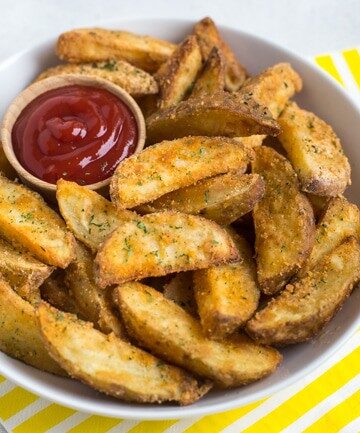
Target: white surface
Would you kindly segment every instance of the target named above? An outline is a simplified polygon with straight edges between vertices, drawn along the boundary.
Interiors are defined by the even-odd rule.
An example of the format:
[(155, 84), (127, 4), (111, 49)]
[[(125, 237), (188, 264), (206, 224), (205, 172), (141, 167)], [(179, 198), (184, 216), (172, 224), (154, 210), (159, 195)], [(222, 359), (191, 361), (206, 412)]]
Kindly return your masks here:
[(0, 60), (25, 48), (67, 29), (79, 26), (93, 25), (104, 20), (113, 19), (156, 17), (190, 18), (197, 19), (209, 14), (220, 23), (230, 25), (240, 30), (250, 32), (274, 41), (299, 53), (307, 56), (344, 48), (360, 45), (360, 0), (135, 0), (0, 0)]
[[(81, 411), (117, 417), (145, 419), (162, 419), (179, 418), (223, 411), (249, 403), (269, 395), (309, 374), (316, 366), (320, 365), (344, 343), (360, 324), (360, 290), (357, 290), (336, 317), (317, 338), (308, 343), (283, 349), (284, 361), (276, 373), (261, 381), (241, 388), (224, 391), (214, 391), (193, 405), (180, 408), (170, 404), (161, 406), (149, 405), (128, 404), (104, 396), (77, 382), (60, 378), (38, 371), (0, 353), (0, 373), (22, 386), (46, 398)], [(234, 30), (223, 28), (224, 35), (234, 48), (237, 55), (242, 58), (250, 73), (255, 73), (274, 63), (281, 61), (289, 61), (304, 79), (304, 89), (298, 99), (303, 107), (311, 109), (331, 124), (340, 136), (353, 168), (360, 164), (360, 116), (360, 112), (341, 88), (327, 75), (311, 63), (278, 47), (256, 38)], [(53, 39), (48, 42), (12, 59), (0, 65), (0, 82), (2, 86), (0, 102), (0, 117), (10, 101), (41, 69), (54, 61)], [(188, 31), (191, 26), (191, 21), (161, 20), (138, 20), (123, 22), (119, 21), (114, 23), (137, 32), (142, 31), (152, 33), (156, 36), (178, 39)], [(358, 204), (360, 196), (360, 171), (353, 170), (353, 185), (348, 191), (349, 197)]]

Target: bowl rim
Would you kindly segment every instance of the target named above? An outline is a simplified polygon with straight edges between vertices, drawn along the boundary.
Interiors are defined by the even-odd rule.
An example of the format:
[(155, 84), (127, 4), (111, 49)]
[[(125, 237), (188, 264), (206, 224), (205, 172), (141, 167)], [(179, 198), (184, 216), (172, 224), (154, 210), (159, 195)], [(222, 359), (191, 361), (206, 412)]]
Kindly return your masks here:
[[(106, 403), (100, 402), (94, 407), (90, 407), (90, 404), (77, 397), (71, 401), (56, 390), (55, 394), (47, 388), (36, 389), (36, 384), (30, 375), (18, 369), (16, 365), (17, 361), (0, 352), (0, 357), (3, 356), (14, 362), (10, 367), (5, 367), (0, 361), (0, 373), (16, 384), (43, 398), (47, 399), (63, 406), (71, 408), (84, 413), (110, 417), (140, 420), (150, 420), (179, 419), (187, 417), (202, 416), (221, 412), (244, 406), (253, 402), (267, 397), (297, 382), (307, 374), (309, 374), (335, 354), (350, 338), (360, 325), (360, 314), (337, 341), (329, 347), (320, 355), (308, 363), (304, 368), (284, 379), (263, 389), (253, 392), (251, 396), (234, 398), (230, 401), (209, 404), (201, 407), (195, 407), (191, 405), (182, 407), (166, 407), (166, 412), (162, 411), (162, 406), (154, 407), (141, 406), (120, 408), (106, 407)], [(235, 27), (222, 24), (220, 20), (217, 25), (222, 30), (238, 32), (239, 36), (249, 38), (270, 48), (275, 48), (306, 66), (321, 77), (329, 86), (333, 87), (349, 102), (352, 109), (360, 114), (360, 109), (356, 98), (342, 87), (332, 78), (321, 69), (316, 67), (310, 60), (277, 43), (259, 36), (251, 32), (244, 31)], [(27, 53), (43, 46), (54, 40), (55, 36), (50, 36), (39, 43), (31, 46), (9, 57), (0, 63), (0, 70), (6, 67)], [(121, 22), (125, 27), (127, 23), (142, 21), (148, 21), (153, 18), (139, 16), (135, 18), (112, 19), (99, 21), (94, 25), (107, 27), (116, 26)], [(156, 21), (167, 23), (171, 21), (174, 25), (193, 25), (196, 20), (192, 18), (188, 19), (169, 17), (156, 17)]]

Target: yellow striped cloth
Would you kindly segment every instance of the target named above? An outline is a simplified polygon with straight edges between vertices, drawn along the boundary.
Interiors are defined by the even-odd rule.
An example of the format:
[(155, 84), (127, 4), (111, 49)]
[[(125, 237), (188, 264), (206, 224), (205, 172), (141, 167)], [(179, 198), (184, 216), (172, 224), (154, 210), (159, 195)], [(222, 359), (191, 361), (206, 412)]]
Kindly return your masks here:
[[(150, 421), (140, 421), (116, 419), (88, 415), (54, 404), (16, 386), (0, 376), (0, 419), (9, 431), (15, 433), (185, 433), (342, 433), (360, 433), (360, 330), (358, 330), (338, 353), (301, 381), (267, 398), (237, 409), (214, 415), (178, 420)], [(313, 60), (333, 77), (343, 86), (360, 99), (360, 50), (350, 49), (343, 52), (318, 56)]]

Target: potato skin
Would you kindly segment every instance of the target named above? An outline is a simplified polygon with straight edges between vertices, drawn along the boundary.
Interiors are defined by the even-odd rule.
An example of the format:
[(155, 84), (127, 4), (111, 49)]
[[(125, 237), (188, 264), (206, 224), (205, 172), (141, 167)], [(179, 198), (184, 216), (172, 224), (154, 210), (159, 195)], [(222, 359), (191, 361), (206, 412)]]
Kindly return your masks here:
[(265, 308), (256, 313), (254, 317), (247, 323), (247, 331), (251, 337), (265, 344), (285, 345), (303, 342), (317, 335), (341, 307), (343, 303), (350, 294), (354, 286), (360, 278), (360, 249), (357, 240), (353, 237), (346, 240), (321, 259), (317, 265), (302, 278), (287, 286), (285, 290), (278, 296), (270, 301)]

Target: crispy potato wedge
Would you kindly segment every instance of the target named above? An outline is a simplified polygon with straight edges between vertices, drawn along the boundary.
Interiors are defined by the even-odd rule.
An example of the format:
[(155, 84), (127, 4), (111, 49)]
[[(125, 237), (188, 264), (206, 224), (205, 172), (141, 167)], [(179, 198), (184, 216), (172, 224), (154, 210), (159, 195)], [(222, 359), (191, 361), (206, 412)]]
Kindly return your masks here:
[(221, 387), (231, 387), (243, 385), (259, 379), (273, 372), (282, 359), (281, 355), (274, 349), (258, 345), (243, 335), (239, 335), (230, 340), (219, 342), (207, 339), (198, 321), (180, 307), (170, 300), (166, 299), (162, 294), (151, 288), (138, 283), (132, 282), (120, 286), (116, 289), (120, 310), (129, 333), (143, 346), (172, 363), (212, 380)]
[(7, 158), (5, 155), (2, 144), (0, 141), (0, 172), (5, 175), (8, 179), (14, 180), (18, 175), (14, 168), (12, 167)]
[(332, 198), (324, 196), (320, 196), (313, 194), (309, 193), (305, 193), (308, 199), (312, 206), (316, 220), (318, 220), (323, 214), (328, 204), (331, 199)]
[(122, 223), (136, 217), (136, 213), (125, 210), (116, 210), (113, 204), (98, 193), (76, 183), (60, 179), (57, 183), (57, 190), (56, 195), (60, 211), (66, 223), (68, 228), (75, 236), (78, 239), (94, 252), (96, 252), (99, 246), (111, 232), (117, 228)]
[(73, 298), (69, 290), (64, 281), (65, 276), (64, 274), (64, 270), (56, 270), (44, 281), (40, 288), (41, 298), (59, 310), (75, 314), (82, 318), (77, 307)]
[(201, 179), (223, 173), (236, 170), (244, 173), (250, 160), (251, 153), (242, 146), (230, 139), (220, 137), (212, 138), (196, 136), (172, 141), (165, 141), (149, 147), (137, 155), (132, 156), (122, 161), (117, 168), (112, 178), (110, 188), (111, 199), (119, 209), (124, 208), (131, 208), (156, 199), (161, 196), (172, 191), (195, 183)]
[(328, 204), (323, 215), (319, 221), (316, 228), (314, 245), (310, 255), (303, 267), (299, 271), (298, 276), (303, 276), (308, 271), (316, 267), (318, 262), (327, 254), (347, 238), (352, 236), (359, 240), (360, 238), (360, 212), (356, 205), (349, 203), (346, 198), (341, 196), (341, 197), (332, 198)]
[(316, 266), (301, 279), (292, 284), (287, 285), (286, 289), (277, 297), (270, 301), (265, 308), (259, 311), (247, 324), (247, 332), (254, 338), (262, 343), (282, 345), (303, 342), (316, 335), (336, 313), (350, 294), (355, 284), (360, 279), (360, 251), (358, 241), (354, 238), (350, 238), (335, 248), (320, 260)]
[(306, 197), (300, 193), (296, 174), (288, 161), (274, 150), (264, 145), (255, 149), (255, 159), (252, 163), (252, 171), (262, 176), (265, 182), (265, 196), (260, 202), (256, 204), (253, 211), (256, 239), (255, 246), (257, 258), (257, 273), (260, 286), (265, 294), (273, 294), (279, 291), (286, 283), (301, 267), (309, 255), (314, 241), (315, 226), (312, 208)]
[(9, 284), (0, 276), (0, 350), (10, 356), (41, 370), (60, 375), (65, 375), (65, 373), (49, 355), (42, 341), (34, 307), (29, 303), (20, 297), (16, 292), (12, 290)]
[(240, 91), (244, 98), (253, 99), (261, 105), (267, 107), (274, 119), (277, 119), (285, 107), (288, 100), (296, 93), (301, 91), (302, 87), (302, 81), (300, 76), (292, 68), (290, 64), (286, 63), (279, 63), (267, 69), (258, 75), (247, 80)]
[(40, 301), (40, 292), (39, 287), (49, 276), (52, 272), (54, 268), (39, 261), (26, 252), (15, 249), (12, 245), (0, 238), (0, 268), (2, 276), (5, 280), (18, 295), (32, 304)]
[(185, 96), (193, 84), (202, 66), (202, 59), (200, 49), (195, 36), (190, 35), (180, 44), (169, 58), (160, 68), (154, 76), (159, 84), (160, 91), (158, 105), (159, 108), (167, 108), (183, 100)]
[(234, 172), (209, 178), (202, 180), (195, 184), (169, 193), (150, 203), (140, 206), (138, 209), (140, 213), (149, 213), (164, 210), (174, 210), (185, 213), (194, 214), (200, 214), (222, 225), (226, 225), (230, 224), (252, 210), (256, 203), (261, 200), (265, 192), (264, 182), (260, 176), (255, 174), (245, 174)]
[(44, 70), (35, 80), (36, 82), (49, 77), (67, 74), (76, 74), (99, 77), (107, 80), (121, 87), (133, 96), (138, 97), (145, 95), (157, 94), (159, 89), (157, 83), (153, 76), (141, 69), (135, 67), (127, 62), (119, 60), (110, 60), (102, 62), (85, 63), (77, 64), (63, 64)]
[(177, 274), (171, 279), (169, 283), (165, 284), (163, 289), (163, 293), (166, 298), (171, 300), (181, 307), (186, 311), (193, 316), (198, 317), (197, 307), (194, 295), (193, 286), (192, 272), (183, 272)]
[(70, 263), (74, 256), (74, 239), (72, 234), (66, 230), (65, 225), (59, 215), (48, 206), (39, 194), (32, 191), (19, 183), (13, 182), (0, 175), (0, 234), (16, 247), (20, 245), (22, 249), (26, 249), (39, 260), (47, 264), (59, 267), (64, 268)]
[(69, 289), (76, 306), (82, 318), (93, 323), (96, 328), (106, 334), (112, 333), (121, 338), (125, 338), (125, 331), (120, 319), (111, 302), (111, 296), (112, 288), (105, 289), (100, 289), (95, 282), (93, 266), (93, 258), (90, 252), (81, 244), (77, 242), (76, 253), (76, 258), (65, 271), (65, 283)]
[(249, 136), (257, 134), (276, 135), (280, 132), (278, 124), (271, 116), (266, 107), (260, 105), (247, 94), (243, 95), (221, 91), (211, 95), (206, 95), (196, 98), (190, 98), (171, 107), (157, 111), (146, 120), (147, 128), (147, 140), (150, 144), (165, 140), (180, 138), (188, 135), (236, 137), (241, 136)]
[(124, 31), (120, 31), (97, 28), (84, 28), (69, 31), (61, 34), (57, 41), (56, 52), (60, 59), (72, 63), (77, 63), (106, 61), (111, 59), (124, 60), (137, 67), (149, 72), (155, 72), (160, 66), (172, 54), (176, 47), (175, 44), (148, 36), (144, 36)]
[(137, 280), (149, 277), (202, 268), (238, 259), (238, 254), (233, 241), (226, 231), (213, 222), (197, 216), (178, 213), (169, 211), (150, 214), (125, 223), (113, 232), (100, 247), (95, 260), (98, 274), (98, 283), (102, 287), (112, 284), (120, 284), (128, 281)]
[(247, 74), (245, 69), (239, 62), (231, 49), (226, 42), (222, 39), (216, 26), (212, 19), (208, 17), (205, 17), (194, 26), (194, 33), (198, 40), (200, 46), (204, 61), (207, 60), (213, 48), (216, 47), (223, 53), (225, 60), (225, 82), (227, 90), (232, 91), (238, 90), (245, 80)]
[(209, 338), (221, 340), (234, 332), (246, 322), (253, 314), (257, 308), (260, 296), (260, 291), (256, 279), (256, 266), (250, 246), (244, 238), (232, 231), (229, 231), (239, 252), (240, 259), (234, 263), (193, 271), (194, 287), (194, 292), (203, 331)]
[(324, 196), (336, 196), (342, 193), (351, 182), (350, 178), (351, 170), (349, 162), (343, 151), (340, 141), (333, 130), (329, 125), (312, 113), (302, 109), (295, 103), (291, 102), (286, 107), (279, 119), (282, 130), (279, 139), (287, 154), (298, 176), (302, 190), (311, 193)]
[(203, 95), (210, 95), (218, 92), (223, 90), (225, 86), (225, 65), (224, 58), (221, 52), (217, 47), (213, 47), (207, 59), (203, 70), (201, 74), (196, 81), (190, 96), (192, 98), (197, 98)]
[(79, 320), (73, 315), (59, 311), (43, 302), (38, 309), (38, 317), (43, 338), (51, 356), (73, 377), (104, 393), (125, 401), (149, 402), (158, 403), (166, 401), (175, 401), (181, 404), (189, 404), (197, 400), (207, 392), (211, 387), (208, 383), (202, 384), (185, 371), (165, 363), (159, 359), (118, 338), (112, 334), (106, 335), (93, 328), (91, 323)]
[(263, 142), (266, 137), (266, 135), (250, 135), (252, 136), (244, 137), (233, 137), (233, 139), (243, 145), (243, 146), (251, 149), (262, 145)]

